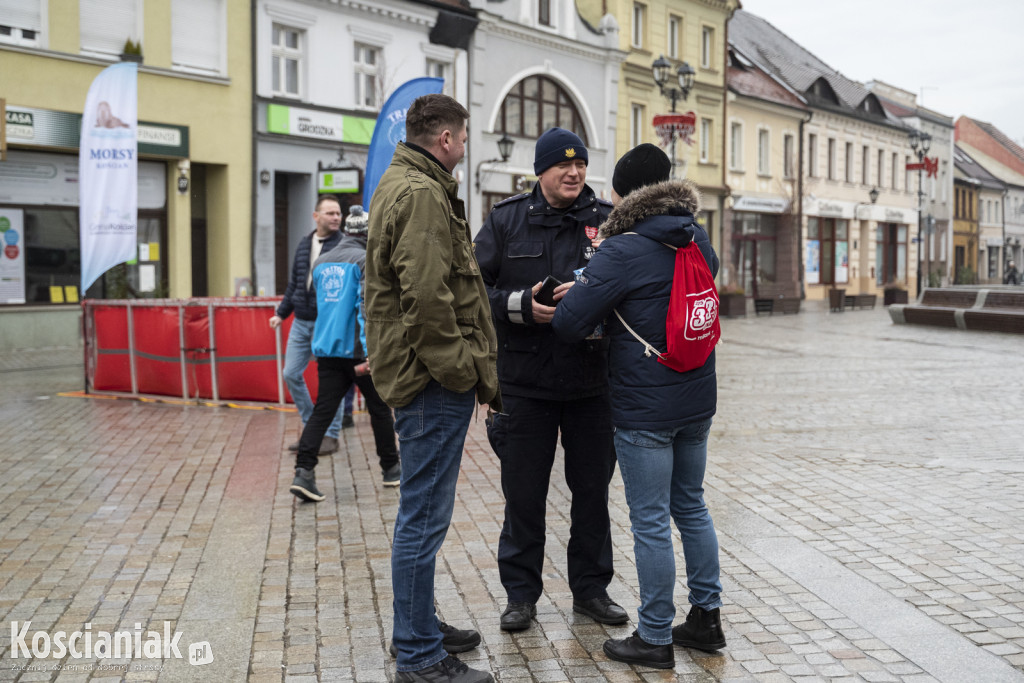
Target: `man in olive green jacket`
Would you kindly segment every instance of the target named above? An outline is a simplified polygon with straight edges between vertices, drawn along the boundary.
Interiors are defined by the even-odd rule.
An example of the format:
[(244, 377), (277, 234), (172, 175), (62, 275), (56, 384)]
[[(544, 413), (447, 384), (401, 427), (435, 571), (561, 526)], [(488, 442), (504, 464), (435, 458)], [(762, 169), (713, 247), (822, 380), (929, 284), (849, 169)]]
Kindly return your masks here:
[(500, 410), (496, 367), (497, 345), (487, 295), (471, 245), (470, 231), (452, 171), (465, 154), (467, 110), (453, 99), (443, 95), (427, 95), (414, 100), (406, 116), (407, 143), (400, 142), (372, 197), (366, 262), (365, 305), (367, 347), (376, 389), (395, 410), (395, 427), (401, 442), (402, 473), (392, 552), (394, 607), (393, 643), (397, 652), (396, 681), (444, 681), (448, 683), (482, 683), (493, 680), (490, 674), (471, 669), (448, 653), (469, 650), (481, 642), (477, 631), (457, 629), (437, 620), (434, 607), (435, 559), (449, 527), (466, 433), (478, 400)]

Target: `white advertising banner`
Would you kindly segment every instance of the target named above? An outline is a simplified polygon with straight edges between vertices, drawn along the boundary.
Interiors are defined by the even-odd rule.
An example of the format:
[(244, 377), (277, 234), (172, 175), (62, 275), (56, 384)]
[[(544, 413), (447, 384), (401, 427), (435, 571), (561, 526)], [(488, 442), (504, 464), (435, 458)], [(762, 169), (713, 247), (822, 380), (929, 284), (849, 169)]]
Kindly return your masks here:
[(0, 304), (14, 304), (25, 303), (25, 247), (23, 210), (0, 207), (0, 246), (3, 250), (0, 254)]
[(88, 93), (83, 111), (79, 160), (79, 194), (81, 261), (81, 290), (82, 294), (110, 267), (135, 258), (137, 226), (137, 63), (121, 62), (106, 68), (94, 80)]

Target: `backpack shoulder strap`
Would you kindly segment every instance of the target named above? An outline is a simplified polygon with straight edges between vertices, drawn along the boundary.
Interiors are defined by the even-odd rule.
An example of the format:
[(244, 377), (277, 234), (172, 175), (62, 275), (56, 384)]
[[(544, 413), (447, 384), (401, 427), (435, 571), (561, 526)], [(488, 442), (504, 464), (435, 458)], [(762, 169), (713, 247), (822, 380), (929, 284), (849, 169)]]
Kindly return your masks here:
[[(649, 357), (653, 354), (660, 358), (664, 357), (656, 348), (651, 345), (644, 339), (626, 322), (617, 309), (612, 309), (616, 316), (629, 333), (643, 345), (645, 349), (644, 357)], [(678, 251), (678, 247), (662, 242), (660, 243), (674, 251)], [(623, 234), (636, 235), (646, 237), (630, 230), (619, 234)]]
[(645, 357), (649, 357), (653, 354), (662, 359), (662, 354), (656, 350), (656, 348), (651, 345), (645, 340), (628, 324), (617, 310), (618, 309), (613, 309), (613, 311), (619, 320), (629, 333), (630, 332), (645, 348)]
[[(679, 248), (663, 242), (659, 242), (669, 248), (675, 251)], [(619, 234), (624, 234), (637, 235), (647, 237), (641, 234), (631, 231), (627, 231)], [(653, 241), (656, 241), (651, 238), (647, 238)]]

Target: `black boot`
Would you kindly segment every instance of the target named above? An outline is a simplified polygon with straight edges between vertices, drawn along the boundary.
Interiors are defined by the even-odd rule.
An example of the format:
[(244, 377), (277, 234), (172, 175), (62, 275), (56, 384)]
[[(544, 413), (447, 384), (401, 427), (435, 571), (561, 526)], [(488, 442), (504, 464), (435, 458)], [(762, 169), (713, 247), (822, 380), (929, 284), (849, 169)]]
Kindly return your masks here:
[(669, 669), (674, 667), (675, 663), (673, 649), (670, 645), (653, 645), (645, 642), (635, 630), (631, 636), (621, 640), (609, 639), (603, 644), (603, 651), (610, 659), (631, 664), (661, 669)]
[(719, 608), (705, 610), (696, 606), (692, 606), (684, 623), (677, 626), (672, 629), (673, 642), (678, 645), (711, 652), (726, 647), (726, 642), (721, 624)]

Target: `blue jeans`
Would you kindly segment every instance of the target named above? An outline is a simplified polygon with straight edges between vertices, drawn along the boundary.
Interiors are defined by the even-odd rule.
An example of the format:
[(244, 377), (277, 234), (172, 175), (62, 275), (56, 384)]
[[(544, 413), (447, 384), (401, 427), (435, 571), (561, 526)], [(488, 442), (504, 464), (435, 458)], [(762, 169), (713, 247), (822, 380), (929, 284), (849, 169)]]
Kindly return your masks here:
[[(312, 414), (314, 405), (307, 388), (303, 374), (313, 356), (311, 345), (315, 322), (293, 318), (287, 342), (284, 361), (283, 377), (304, 426)], [(343, 412), (339, 410), (326, 431), (327, 437), (338, 438)]]
[(647, 643), (662, 645), (672, 643), (671, 629), (675, 611), (673, 592), (676, 576), (671, 524), (673, 520), (681, 533), (690, 604), (709, 610), (722, 606), (717, 534), (703, 497), (703, 483), (711, 418), (665, 431), (617, 429), (614, 437), (617, 456), (629, 508), (640, 593), (638, 634)]
[(455, 493), (467, 430), (476, 406), (475, 390), (462, 393), (451, 392), (432, 380), (408, 405), (395, 409), (395, 427), (400, 439), (402, 468), (399, 506), (395, 525), (392, 552), (392, 576), (394, 600), (393, 641), (398, 651), (396, 671), (416, 671), (433, 665), (446, 657), (434, 607), (435, 559), (447, 533), (454, 509)]

